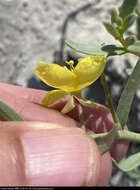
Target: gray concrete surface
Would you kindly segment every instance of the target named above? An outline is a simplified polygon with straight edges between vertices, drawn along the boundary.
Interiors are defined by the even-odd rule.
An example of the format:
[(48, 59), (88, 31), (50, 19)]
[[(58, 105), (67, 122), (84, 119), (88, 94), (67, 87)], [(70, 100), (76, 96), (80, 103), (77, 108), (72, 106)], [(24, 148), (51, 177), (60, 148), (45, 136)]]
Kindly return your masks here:
[[(93, 44), (111, 43), (116, 42), (105, 30), (101, 22), (109, 18), (109, 11), (112, 7), (116, 7), (116, 8), (120, 6), (121, 0), (116, 1), (114, 0), (105, 0), (107, 1), (95, 0), (88, 1), (82, 0), (35, 0), (0, 0), (0, 81), (2, 82), (15, 83), (20, 85), (27, 86), (28, 81), (30, 77), (34, 75), (33, 69), (38, 61), (46, 61), (50, 63), (54, 61), (54, 54), (58, 55), (57, 60), (62, 55), (58, 53), (62, 50), (64, 51), (64, 57), (67, 48), (64, 44), (64, 39), (72, 39), (78, 42)], [(116, 63), (120, 65), (118, 69), (120, 73), (123, 67), (121, 63)]]

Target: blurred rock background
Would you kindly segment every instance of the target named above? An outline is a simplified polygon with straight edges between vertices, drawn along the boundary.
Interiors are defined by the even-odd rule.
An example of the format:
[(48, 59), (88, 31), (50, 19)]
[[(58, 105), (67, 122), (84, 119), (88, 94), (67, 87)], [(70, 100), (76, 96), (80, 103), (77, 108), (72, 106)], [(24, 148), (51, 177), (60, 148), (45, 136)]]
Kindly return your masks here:
[[(34, 73), (33, 69), (39, 61), (45, 61), (49, 63), (56, 63), (63, 65), (64, 61), (72, 58), (76, 60), (80, 57), (85, 55), (76, 53), (69, 48), (64, 43), (65, 39), (71, 39), (77, 42), (96, 45), (118, 43), (106, 31), (102, 23), (104, 21), (108, 21), (110, 18), (109, 12), (112, 7), (118, 8), (121, 4), (123, 0), (108, 0), (104, 1), (98, 0), (58, 0), (0, 0), (0, 82), (4, 82), (33, 88), (45, 89), (49, 90), (51, 89), (38, 80)], [(131, 68), (135, 65), (136, 57), (131, 55), (124, 55), (120, 57), (117, 56), (109, 58), (106, 70), (105, 71), (107, 76), (110, 92), (115, 106), (117, 105), (120, 94), (128, 77), (127, 68)], [(128, 124), (129, 128), (135, 131), (140, 131), (140, 92), (138, 89), (136, 95), (130, 115)], [(105, 103), (103, 89), (99, 80), (84, 91), (85, 96), (93, 100), (101, 103)], [(111, 180), (111, 185), (116, 186), (134, 185), (136, 183), (126, 175), (115, 171)], [(130, 151), (133, 151), (135, 145), (130, 146)]]

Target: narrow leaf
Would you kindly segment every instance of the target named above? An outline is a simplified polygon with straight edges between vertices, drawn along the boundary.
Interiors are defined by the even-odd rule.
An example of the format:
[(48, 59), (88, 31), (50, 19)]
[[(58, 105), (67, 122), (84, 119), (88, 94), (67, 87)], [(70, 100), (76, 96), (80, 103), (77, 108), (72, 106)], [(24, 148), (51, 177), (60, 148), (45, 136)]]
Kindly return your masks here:
[(128, 172), (134, 169), (140, 165), (140, 152), (138, 153), (136, 153), (132, 155), (126, 159), (125, 159), (118, 163), (113, 159), (112, 160), (115, 166), (119, 169), (124, 172)]
[(118, 45), (111, 45), (97, 46), (93, 46), (85, 44), (81, 44), (70, 40), (67, 40), (65, 41), (68, 46), (78, 52), (89, 55), (108, 55), (106, 56), (120, 55), (126, 53), (126, 52), (123, 47), (122, 47)]
[(118, 12), (116, 8), (112, 8), (111, 11), (111, 23), (118, 23), (116, 22), (118, 17)]
[(136, 16), (135, 14), (132, 14), (128, 15), (124, 20), (124, 24), (123, 22), (124, 27), (124, 31), (126, 31), (131, 25), (132, 27), (132, 25), (135, 21), (137, 17)]
[(117, 109), (117, 114), (119, 118), (120, 124), (121, 122), (122, 127), (124, 127), (127, 121), (131, 106), (136, 90), (140, 81), (140, 58), (136, 64), (135, 68), (134, 68), (132, 73), (129, 78), (125, 87), (120, 98), (119, 103)]
[(118, 30), (113, 26), (115, 25), (105, 22), (103, 23), (106, 29), (111, 35), (117, 39), (120, 35)]
[(136, 42), (128, 47), (128, 53), (130, 51), (131, 52), (138, 56), (140, 56), (140, 41), (136, 41)]
[(123, 19), (127, 16), (133, 12), (136, 6), (138, 1), (136, 0), (124, 0), (120, 8), (120, 12), (119, 10), (120, 14), (120, 17), (124, 18)]
[(136, 35), (138, 40), (140, 40), (140, 14), (137, 18), (136, 25)]
[(103, 136), (100, 136), (100, 134), (96, 134), (90, 135), (93, 137), (97, 144), (101, 154), (103, 154), (108, 151), (109, 151), (112, 145), (116, 139), (118, 129), (117, 125), (114, 125), (114, 126), (111, 131), (110, 131), (104, 135), (103, 133)]
[(24, 119), (15, 111), (8, 105), (5, 103), (1, 101), (0, 102), (0, 115), (4, 120), (9, 121), (24, 121)]

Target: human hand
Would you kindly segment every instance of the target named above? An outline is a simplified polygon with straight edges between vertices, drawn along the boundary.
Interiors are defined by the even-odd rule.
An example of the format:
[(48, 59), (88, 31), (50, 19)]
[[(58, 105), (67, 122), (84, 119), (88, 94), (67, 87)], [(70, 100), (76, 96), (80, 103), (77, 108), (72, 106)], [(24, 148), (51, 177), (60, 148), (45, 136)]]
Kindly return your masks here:
[[(112, 170), (112, 164), (110, 154), (109, 152), (101, 156), (97, 146), (93, 139), (79, 128), (78, 127), (79, 124), (76, 115), (76, 109), (68, 115), (70, 116), (64, 116), (58, 111), (65, 103), (67, 99), (63, 99), (52, 108), (54, 109), (49, 109), (41, 106), (41, 101), (46, 93), (46, 91), (37, 90), (24, 88), (2, 83), (0, 83), (0, 99), (16, 110), (25, 120), (25, 122), (0, 122), (0, 127), (1, 131), (0, 136), (0, 167), (1, 171), (0, 178), (0, 186), (12, 185), (15, 186), (24, 185), (41, 186), (39, 185), (48, 186), (78, 186), (82, 185), (86, 186), (91, 185), (103, 186), (107, 185), (110, 179)], [(106, 107), (99, 105), (98, 111), (94, 109), (85, 108), (86, 110), (87, 127), (95, 132), (102, 132), (112, 129), (113, 123), (109, 111)], [(113, 146), (112, 154), (118, 162), (124, 155), (128, 146), (128, 142), (119, 142)]]

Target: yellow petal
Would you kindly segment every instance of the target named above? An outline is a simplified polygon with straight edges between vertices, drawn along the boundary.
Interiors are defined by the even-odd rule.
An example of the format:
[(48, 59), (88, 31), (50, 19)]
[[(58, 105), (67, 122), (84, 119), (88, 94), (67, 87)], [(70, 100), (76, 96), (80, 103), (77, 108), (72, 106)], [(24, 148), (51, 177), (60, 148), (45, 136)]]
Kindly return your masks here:
[(79, 62), (75, 68), (73, 72), (77, 75), (77, 79), (76, 81), (78, 89), (84, 88), (84, 87), (88, 86), (98, 79), (104, 70), (106, 62), (106, 56), (89, 56), (87, 57), (86, 57), (80, 60)]
[(58, 100), (62, 98), (67, 95), (67, 92), (66, 92), (62, 90), (53, 90), (49, 92), (48, 92), (45, 97), (44, 97), (42, 102), (44, 106), (48, 106), (52, 104)]
[(66, 91), (69, 91), (73, 89), (73, 85), (75, 78), (76, 77), (74, 73), (69, 70), (65, 67), (60, 66), (56, 64), (49, 64), (42, 62), (41, 61), (38, 65), (34, 70), (37, 75), (42, 81), (50, 86), (57, 88), (62, 89)]

